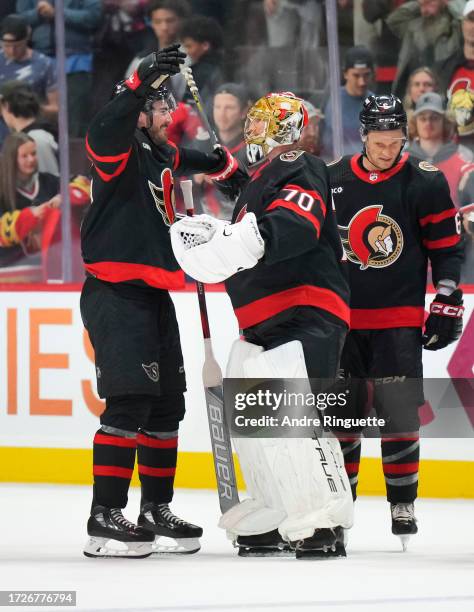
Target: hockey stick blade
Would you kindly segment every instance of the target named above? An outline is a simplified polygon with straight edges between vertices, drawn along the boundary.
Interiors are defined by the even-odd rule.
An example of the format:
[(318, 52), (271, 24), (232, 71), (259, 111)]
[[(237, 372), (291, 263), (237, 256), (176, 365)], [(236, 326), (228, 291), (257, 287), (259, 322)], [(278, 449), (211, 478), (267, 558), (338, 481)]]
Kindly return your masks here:
[(210, 387), (205, 389), (206, 401), (212, 450), (217, 483), (220, 509), (224, 513), (239, 502), (238, 492), (230, 437), (223, 402), (223, 393), (222, 386)]

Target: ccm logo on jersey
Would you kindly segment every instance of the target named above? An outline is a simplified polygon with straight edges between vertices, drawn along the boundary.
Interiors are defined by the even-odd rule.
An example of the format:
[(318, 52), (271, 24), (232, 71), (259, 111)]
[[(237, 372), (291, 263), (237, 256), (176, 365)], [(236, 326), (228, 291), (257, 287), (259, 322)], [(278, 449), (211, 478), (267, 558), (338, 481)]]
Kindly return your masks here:
[(344, 188), (341, 186), (337, 187), (335, 187), (331, 189), (331, 192), (334, 194), (339, 194), (343, 193)]
[(432, 302), (430, 309), (430, 312), (436, 314), (451, 317), (458, 318), (462, 318), (464, 310), (464, 306), (460, 306), (445, 304), (436, 302)]

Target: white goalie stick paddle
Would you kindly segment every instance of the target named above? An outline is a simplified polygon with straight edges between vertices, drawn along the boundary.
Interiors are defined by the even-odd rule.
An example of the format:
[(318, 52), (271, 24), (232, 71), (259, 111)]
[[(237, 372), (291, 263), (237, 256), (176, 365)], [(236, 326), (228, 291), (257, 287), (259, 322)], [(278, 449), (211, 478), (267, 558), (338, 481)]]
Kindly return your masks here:
[[(211, 442), (218, 491), (220, 510), (224, 513), (239, 502), (230, 436), (224, 409), (223, 392), (223, 379), (221, 369), (214, 356), (212, 346), (204, 286), (202, 282), (196, 281), (196, 285), (198, 298), (205, 353), (205, 358), (202, 372)], [(181, 185), (185, 203), (186, 213), (189, 217), (194, 215), (194, 207), (191, 180), (182, 180)]]
[(214, 147), (218, 144), (218, 140), (205, 112), (201, 98), (191, 68), (181, 64), (180, 70), (193, 97), (201, 119), (207, 132), (209, 133), (211, 146)]

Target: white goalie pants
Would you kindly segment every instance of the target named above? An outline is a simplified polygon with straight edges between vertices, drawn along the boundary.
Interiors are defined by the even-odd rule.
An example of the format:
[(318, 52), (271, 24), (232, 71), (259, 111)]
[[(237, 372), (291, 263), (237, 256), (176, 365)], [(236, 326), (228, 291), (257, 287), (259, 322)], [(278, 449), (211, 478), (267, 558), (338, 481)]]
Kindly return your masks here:
[[(317, 528), (351, 527), (353, 520), (353, 504), (349, 482), (345, 471), (343, 457), (338, 440), (333, 437), (312, 438), (234, 438), (234, 443), (246, 484), (249, 497), (232, 508), (222, 516), (218, 525), (226, 530), (232, 539), (239, 535), (261, 534), (277, 529), (283, 538), (289, 542), (311, 537)], [(308, 378), (301, 341), (292, 341), (267, 351), (256, 345), (237, 339), (232, 348), (226, 374), (228, 378)]]

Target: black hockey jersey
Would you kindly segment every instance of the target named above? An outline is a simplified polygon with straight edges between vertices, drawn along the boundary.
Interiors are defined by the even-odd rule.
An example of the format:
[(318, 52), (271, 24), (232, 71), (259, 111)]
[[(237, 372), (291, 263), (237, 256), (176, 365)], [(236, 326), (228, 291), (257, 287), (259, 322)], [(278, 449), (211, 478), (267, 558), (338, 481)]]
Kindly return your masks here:
[(137, 282), (168, 290), (181, 288), (184, 284), (184, 276), (173, 254), (169, 234), (169, 227), (174, 218), (173, 174), (188, 174), (218, 170), (215, 154), (208, 154), (177, 147), (172, 143), (156, 146), (150, 139), (145, 130), (136, 130), (137, 121), (145, 100), (137, 98), (133, 92), (124, 91), (105, 106), (94, 119), (89, 129), (86, 142), (87, 153), (93, 164), (91, 196), (92, 202), (81, 228), (81, 247), (86, 270), (95, 277), (110, 282)]
[(237, 222), (248, 212), (255, 213), (260, 231), (265, 242), (265, 252), (263, 258), (251, 269), (241, 271), (228, 279), (226, 285), (240, 328), (244, 329), (265, 321), (286, 310), (296, 306), (312, 306), (326, 311), (345, 323), (349, 321), (349, 293), (341, 262), (343, 252), (331, 203), (327, 168), (321, 160), (302, 151), (289, 151), (270, 161), (263, 162), (246, 185), (238, 199), (232, 221)]
[(448, 279), (459, 282), (462, 257), (459, 216), (451, 200), (448, 184), (442, 172), (429, 163), (404, 155), (394, 167), (384, 172), (370, 172), (363, 167), (361, 154), (345, 157), (329, 165), (330, 179), (340, 233), (347, 257), (351, 294), (351, 329), (379, 329), (401, 327), (421, 327), (424, 322), (424, 302), (427, 279), (427, 262), (431, 260), (433, 281), (435, 285), (441, 280)]

